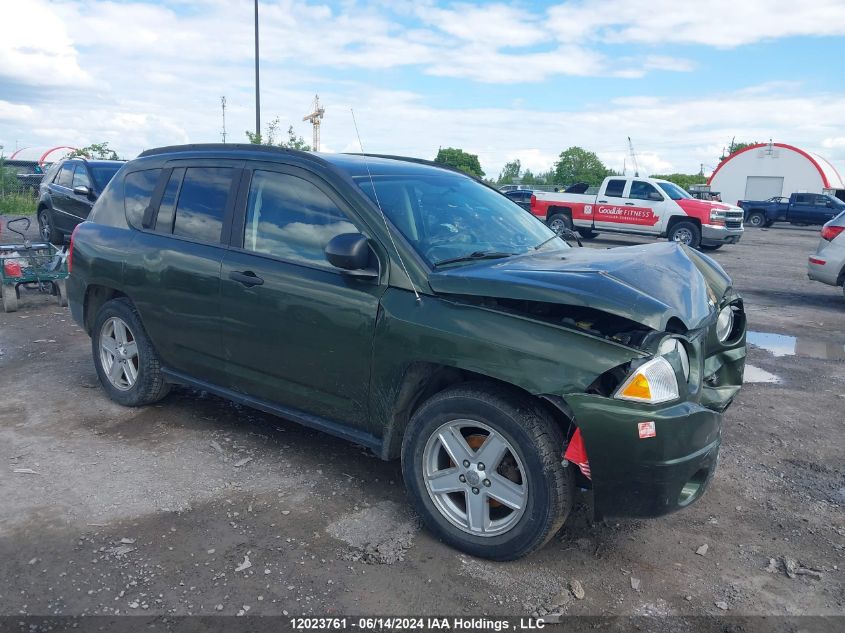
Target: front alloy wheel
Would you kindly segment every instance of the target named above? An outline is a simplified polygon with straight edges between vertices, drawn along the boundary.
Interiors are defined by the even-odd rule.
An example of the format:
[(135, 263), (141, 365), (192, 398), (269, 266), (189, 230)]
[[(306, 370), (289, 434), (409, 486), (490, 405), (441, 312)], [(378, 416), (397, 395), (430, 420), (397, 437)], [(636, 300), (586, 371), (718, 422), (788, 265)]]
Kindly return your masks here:
[(453, 386), (433, 395), (415, 411), (403, 438), (402, 451), (402, 471), (409, 497), (428, 528), (445, 542), (469, 554), (497, 560), (511, 560), (527, 555), (547, 542), (562, 525), (572, 506), (574, 486), (573, 468), (562, 468), (561, 457), (566, 441), (560, 423), (527, 394), (500, 384), (474, 382)]
[(506, 532), (516, 525), (524, 513), (528, 496), (528, 482), (524, 475), (524, 468), (516, 451), (503, 436), (481, 422), (461, 419), (445, 423), (431, 435), (424, 449), (423, 459), (426, 490), (437, 508), (450, 523), (464, 531), (477, 536), (488, 537)]

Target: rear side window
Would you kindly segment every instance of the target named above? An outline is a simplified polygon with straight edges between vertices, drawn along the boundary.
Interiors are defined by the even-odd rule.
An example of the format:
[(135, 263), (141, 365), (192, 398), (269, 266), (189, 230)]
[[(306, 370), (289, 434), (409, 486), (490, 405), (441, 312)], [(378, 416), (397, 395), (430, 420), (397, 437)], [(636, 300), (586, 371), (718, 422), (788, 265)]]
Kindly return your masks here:
[(58, 185), (70, 188), (72, 184), (74, 169), (74, 163), (68, 162), (63, 165), (59, 174), (56, 182)]
[(234, 168), (205, 167), (187, 168), (176, 207), (173, 234), (207, 242), (216, 243), (220, 241), (225, 210), (234, 172)]
[(795, 200), (796, 203), (801, 204), (807, 204), (811, 203), (810, 196), (805, 194), (800, 194), (802, 195), (796, 195)]
[(173, 230), (173, 223), (177, 198), (178, 198), (179, 192), (186, 169), (184, 168), (178, 168), (173, 170), (169, 179), (161, 200), (154, 230), (163, 233), (171, 233)]
[(609, 180), (605, 191), (605, 195), (615, 197), (622, 197), (624, 192), (626, 181), (624, 180)]
[(161, 173), (161, 168), (128, 173), (125, 177), (124, 188), (126, 216), (131, 226), (139, 229), (142, 228), (142, 222), (145, 209), (149, 206), (152, 196)]
[(311, 265), (332, 268), (325, 259), (324, 248), (334, 236), (345, 233), (358, 233), (357, 229), (327, 195), (310, 182), (292, 175), (257, 170), (253, 176), (248, 197), (244, 239), (245, 249)]

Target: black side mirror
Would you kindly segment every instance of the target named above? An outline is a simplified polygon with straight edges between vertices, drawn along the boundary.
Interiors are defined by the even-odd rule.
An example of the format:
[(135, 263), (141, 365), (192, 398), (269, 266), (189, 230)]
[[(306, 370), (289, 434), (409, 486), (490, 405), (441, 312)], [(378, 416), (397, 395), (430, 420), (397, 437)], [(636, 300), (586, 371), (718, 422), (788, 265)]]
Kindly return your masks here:
[(345, 273), (353, 276), (373, 278), (378, 276), (378, 272), (375, 268), (370, 266), (371, 252), (367, 238), (359, 233), (347, 233), (337, 235), (329, 241), (324, 250), (326, 258), (332, 265), (340, 269)]
[(80, 185), (80, 186), (73, 187), (73, 193), (77, 195), (88, 196), (90, 195), (91, 191), (87, 186)]
[(659, 193), (653, 191), (648, 194), (648, 200), (653, 201), (661, 201), (665, 198)]

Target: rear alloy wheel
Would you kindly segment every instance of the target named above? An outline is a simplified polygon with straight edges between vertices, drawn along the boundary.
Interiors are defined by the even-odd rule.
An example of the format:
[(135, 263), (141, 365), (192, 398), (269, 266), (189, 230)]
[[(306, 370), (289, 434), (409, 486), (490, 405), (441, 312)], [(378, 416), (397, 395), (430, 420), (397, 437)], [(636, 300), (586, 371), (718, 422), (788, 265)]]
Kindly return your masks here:
[(682, 221), (675, 224), (670, 231), (668, 236), (668, 240), (683, 244), (693, 248), (698, 248), (701, 238), (701, 232), (698, 226), (692, 222)]
[(547, 224), (550, 229), (559, 235), (565, 230), (572, 230), (573, 226), (571, 218), (563, 214), (554, 214), (547, 220)]
[(427, 526), (448, 544), (470, 554), (496, 560), (510, 560), (524, 556), (545, 544), (563, 524), (572, 506), (574, 484), (572, 469), (562, 468), (560, 456), (566, 442), (559, 426), (545, 411), (521, 394), (483, 383), (475, 383), (451, 388), (433, 396), (415, 412), (404, 438), (402, 452), (402, 470), (408, 492)]
[(746, 223), (750, 226), (757, 228), (763, 227), (767, 225), (767, 221), (765, 216), (762, 212), (756, 211), (749, 214)]
[(64, 240), (64, 236), (61, 232), (57, 230), (52, 220), (52, 216), (48, 208), (42, 208), (38, 213), (37, 218), (39, 226), (39, 232), (41, 239), (55, 245), (62, 245)]
[(153, 403), (164, 397), (171, 389), (161, 373), (159, 358), (145, 332), (135, 308), (128, 299), (120, 298), (106, 302), (98, 312), (92, 333), (92, 350), (99, 379), (111, 399), (125, 406), (140, 406)]

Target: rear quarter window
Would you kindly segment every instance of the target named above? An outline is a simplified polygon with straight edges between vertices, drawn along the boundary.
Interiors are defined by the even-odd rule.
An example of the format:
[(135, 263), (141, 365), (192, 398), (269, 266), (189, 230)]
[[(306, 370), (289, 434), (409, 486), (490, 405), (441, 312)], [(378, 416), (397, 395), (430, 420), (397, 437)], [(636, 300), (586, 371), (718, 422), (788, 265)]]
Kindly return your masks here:
[(160, 168), (133, 172), (126, 174), (124, 181), (124, 199), (126, 219), (133, 228), (141, 229), (144, 212), (150, 203), (162, 170)]

